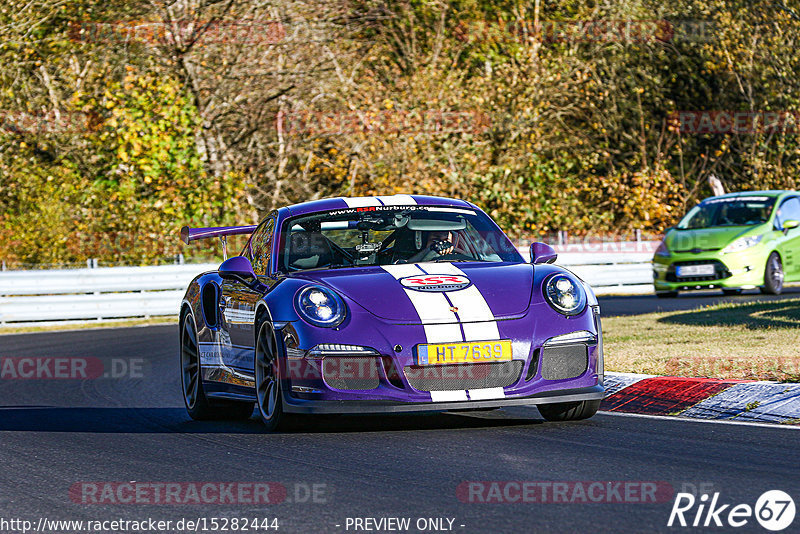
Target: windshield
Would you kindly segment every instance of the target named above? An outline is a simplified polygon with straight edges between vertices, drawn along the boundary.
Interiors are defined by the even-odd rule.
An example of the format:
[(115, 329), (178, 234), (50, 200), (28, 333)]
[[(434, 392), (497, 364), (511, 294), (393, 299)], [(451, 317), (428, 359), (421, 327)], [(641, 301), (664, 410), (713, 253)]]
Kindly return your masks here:
[(371, 266), (436, 261), (522, 262), (522, 258), (509, 240), (485, 214), (468, 209), (430, 206), (381, 206), (327, 211), (288, 219), (284, 224), (278, 261), (279, 269), (284, 272), (357, 266)]
[(680, 229), (695, 229), (724, 226), (748, 226), (762, 224), (768, 221), (775, 201), (775, 197), (759, 196), (750, 196), (746, 197), (736, 197), (709, 199), (692, 208), (676, 227)]

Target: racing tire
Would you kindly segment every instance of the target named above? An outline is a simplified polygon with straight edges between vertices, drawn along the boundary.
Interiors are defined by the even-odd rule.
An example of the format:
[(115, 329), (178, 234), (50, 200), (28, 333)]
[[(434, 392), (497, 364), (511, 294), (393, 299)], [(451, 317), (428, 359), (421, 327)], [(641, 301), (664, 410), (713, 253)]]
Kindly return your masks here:
[(181, 384), (185, 406), (190, 417), (194, 420), (240, 420), (250, 418), (253, 412), (253, 404), (245, 402), (225, 401), (211, 401), (206, 397), (202, 383), (197, 332), (193, 317), (190, 313), (185, 313), (182, 318), (180, 333), (180, 341)]
[(655, 295), (659, 298), (674, 298), (678, 297), (678, 291), (657, 291)]
[(760, 287), (761, 292), (767, 294), (778, 295), (782, 292), (784, 280), (784, 274), (780, 257), (777, 252), (772, 252), (769, 257), (765, 266), (764, 285)]
[(284, 412), (281, 385), (280, 358), (274, 328), (268, 320), (264, 320), (257, 324), (257, 330), (256, 345), (254, 353), (254, 370), (256, 394), (256, 409), (263, 423), (268, 431), (277, 431), (286, 430), (293, 426), (296, 418)]
[(573, 421), (587, 419), (595, 415), (601, 405), (601, 400), (589, 400), (585, 401), (560, 403), (552, 403), (537, 405), (540, 414), (548, 421), (558, 422), (559, 421)]

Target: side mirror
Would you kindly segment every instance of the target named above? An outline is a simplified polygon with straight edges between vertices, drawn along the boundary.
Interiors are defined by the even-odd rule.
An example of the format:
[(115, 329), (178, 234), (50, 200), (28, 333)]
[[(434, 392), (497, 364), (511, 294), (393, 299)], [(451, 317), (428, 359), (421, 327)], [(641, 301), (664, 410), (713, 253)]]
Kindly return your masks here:
[(796, 228), (800, 225), (800, 221), (796, 220), (790, 220), (792, 219), (785, 221), (783, 224), (783, 231), (785, 232), (792, 229)]
[(248, 285), (257, 279), (250, 262), (247, 258), (240, 256), (236, 256), (230, 258), (222, 263), (218, 270), (220, 277), (227, 280), (236, 280)]
[(531, 263), (535, 264), (552, 263), (557, 259), (557, 254), (551, 246), (547, 244), (539, 242), (535, 242), (531, 244), (530, 249)]

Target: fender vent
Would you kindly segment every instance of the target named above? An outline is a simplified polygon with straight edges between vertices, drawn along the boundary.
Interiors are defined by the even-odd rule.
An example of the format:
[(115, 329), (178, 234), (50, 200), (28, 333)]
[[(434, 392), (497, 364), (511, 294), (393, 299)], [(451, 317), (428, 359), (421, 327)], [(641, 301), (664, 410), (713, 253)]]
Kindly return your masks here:
[(211, 328), (216, 328), (218, 325), (218, 287), (213, 283), (207, 283), (203, 288), (201, 298), (203, 314), (206, 324)]

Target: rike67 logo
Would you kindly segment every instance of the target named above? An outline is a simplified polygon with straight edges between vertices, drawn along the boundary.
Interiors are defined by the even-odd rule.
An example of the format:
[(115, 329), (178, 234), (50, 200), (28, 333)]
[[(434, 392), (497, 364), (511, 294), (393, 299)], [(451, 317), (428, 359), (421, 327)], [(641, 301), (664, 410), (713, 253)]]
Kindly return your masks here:
[(718, 527), (728, 526), (736, 528), (747, 525), (754, 516), (756, 520), (763, 528), (772, 531), (782, 531), (792, 524), (796, 514), (795, 504), (791, 496), (780, 490), (770, 490), (760, 495), (753, 508), (748, 504), (739, 504), (735, 505), (719, 503), (720, 492), (716, 492), (710, 498), (708, 494), (702, 494), (698, 499), (690, 493), (677, 493), (668, 521), (667, 526)]

